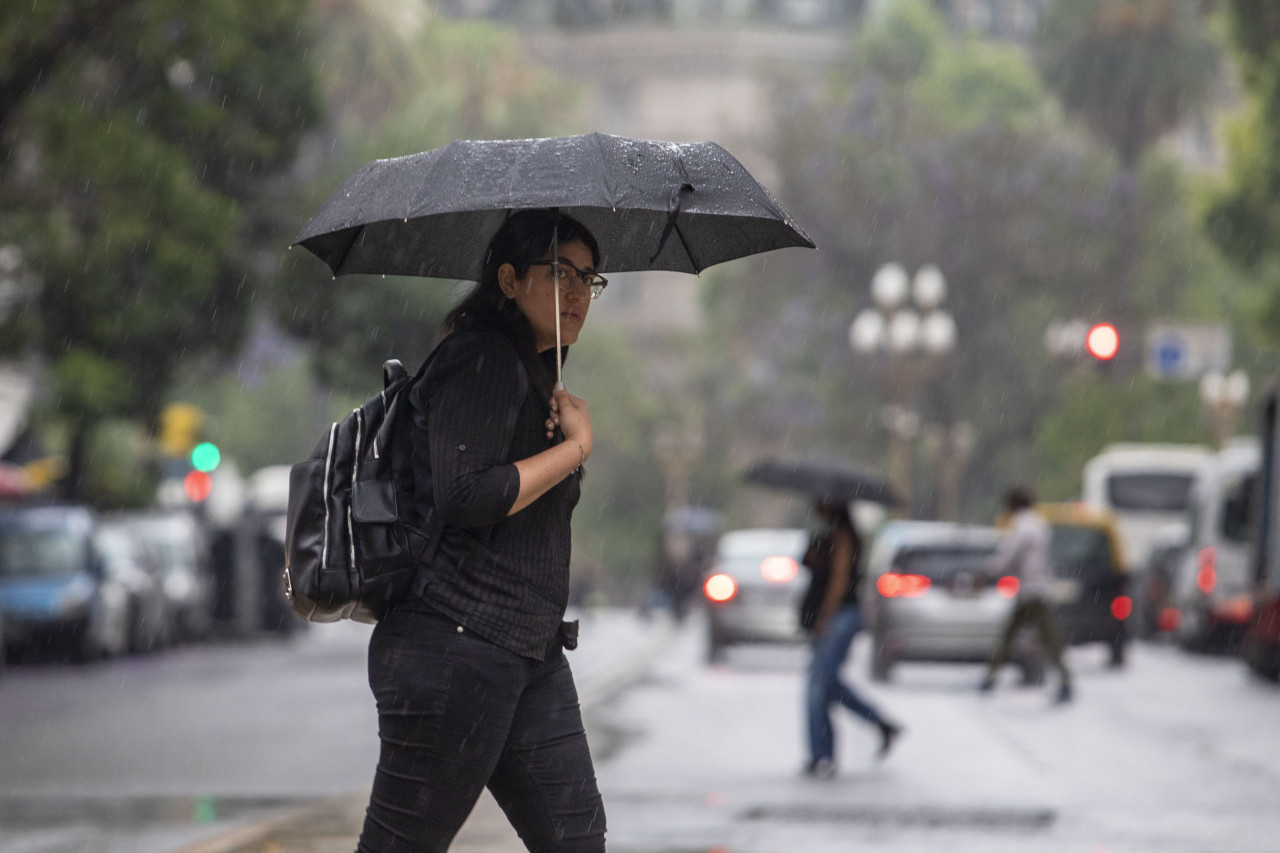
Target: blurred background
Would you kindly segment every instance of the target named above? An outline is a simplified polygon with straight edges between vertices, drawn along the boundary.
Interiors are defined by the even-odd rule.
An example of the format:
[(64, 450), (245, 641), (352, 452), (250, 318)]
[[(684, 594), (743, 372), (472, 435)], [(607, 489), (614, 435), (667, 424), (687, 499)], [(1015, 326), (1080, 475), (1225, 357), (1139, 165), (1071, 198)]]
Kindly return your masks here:
[[(315, 257), (287, 246), (323, 198), (364, 161), (427, 150), (457, 138), (516, 138), (592, 131), (722, 144), (775, 193), (820, 246), (730, 263), (696, 278), (662, 273), (618, 275), (568, 362), (566, 382), (590, 403), (599, 442), (575, 526), (574, 570), (580, 592), (620, 605), (644, 600), (660, 570), (670, 513), (708, 507), (729, 527), (798, 523), (806, 504), (741, 486), (741, 470), (761, 455), (834, 454), (876, 467), (906, 499), (899, 516), (990, 523), (1008, 481), (1031, 482), (1046, 501), (1080, 498), (1084, 462), (1115, 441), (1225, 446), (1236, 433), (1256, 431), (1258, 397), (1280, 366), (1280, 205), (1276, 205), (1280, 12), (1267, 3), (1215, 0), (408, 0), (61, 0), (0, 12), (0, 385), (0, 441), (8, 500), (82, 503), (102, 512), (183, 509), (229, 554), (253, 554), (278, 522), (286, 466), (304, 458), (332, 420), (377, 390), (384, 358), (420, 363), (460, 286), (409, 279), (331, 276)], [(1090, 327), (1111, 324), (1119, 347), (1100, 359), (1085, 346)], [(222, 581), (229, 602), (257, 580)], [(252, 620), (224, 601), (223, 620)]]

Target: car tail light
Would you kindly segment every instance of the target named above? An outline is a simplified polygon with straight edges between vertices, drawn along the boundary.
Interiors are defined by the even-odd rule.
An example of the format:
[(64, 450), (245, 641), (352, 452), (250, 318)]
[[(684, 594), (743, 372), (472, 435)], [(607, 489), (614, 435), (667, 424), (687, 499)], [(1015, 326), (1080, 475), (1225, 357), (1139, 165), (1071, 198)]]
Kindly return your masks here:
[(721, 603), (729, 601), (736, 595), (738, 588), (737, 582), (729, 575), (724, 573), (718, 573), (709, 577), (704, 584), (704, 594), (710, 601)]
[(1175, 608), (1164, 608), (1159, 613), (1157, 617), (1157, 627), (1164, 632), (1170, 632), (1174, 631), (1179, 627), (1181, 620), (1180, 611)]
[(1196, 580), (1198, 588), (1205, 594), (1211, 593), (1216, 586), (1217, 581), (1216, 566), (1216, 549), (1212, 547), (1206, 547), (1200, 550), (1198, 557), (1199, 568), (1197, 574)]
[(996, 590), (1003, 598), (1012, 599), (1017, 595), (1020, 587), (1020, 580), (1014, 576), (1003, 576), (996, 583)]
[(880, 576), (876, 583), (876, 587), (879, 593), (886, 598), (905, 597), (918, 597), (924, 594), (931, 586), (931, 581), (928, 577), (912, 574), (902, 574), (890, 572)]
[(799, 564), (794, 558), (782, 556), (771, 556), (765, 558), (760, 565), (761, 574), (768, 582), (778, 584), (786, 583), (795, 578), (799, 570)]
[(1118, 620), (1122, 621), (1126, 619), (1132, 614), (1133, 608), (1133, 604), (1130, 596), (1120, 595), (1112, 600), (1110, 609), (1113, 616)]

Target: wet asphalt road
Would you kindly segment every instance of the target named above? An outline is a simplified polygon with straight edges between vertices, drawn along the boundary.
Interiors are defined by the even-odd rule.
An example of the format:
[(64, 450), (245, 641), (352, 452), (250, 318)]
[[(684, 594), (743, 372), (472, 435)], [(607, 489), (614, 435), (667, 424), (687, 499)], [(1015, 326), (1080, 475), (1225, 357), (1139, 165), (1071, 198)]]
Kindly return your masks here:
[[(1019, 689), (1009, 681), (992, 697), (976, 696), (977, 667), (904, 665), (888, 686), (867, 683), (864, 638), (860, 638), (848, 674), (908, 732), (885, 763), (873, 760), (874, 733), (847, 714), (838, 721), (840, 774), (826, 783), (802, 777), (801, 648), (733, 649), (721, 665), (706, 665), (697, 618), (664, 639), (642, 682), (610, 694), (608, 678), (621, 668), (593, 655), (631, 643), (651, 627), (621, 617), (596, 627), (600, 640), (574, 652), (600, 780), (610, 816), (610, 853), (835, 853), (851, 850), (904, 851), (1273, 851), (1280, 834), (1280, 689), (1253, 680), (1235, 659), (1191, 656), (1169, 647), (1137, 646), (1125, 671), (1107, 669), (1102, 649), (1072, 649), (1079, 699), (1067, 708), (1050, 706), (1048, 688)], [(164, 853), (289, 807), (367, 787), (377, 750), (372, 703), (363, 679), (366, 627), (321, 625), (294, 641), (189, 648), (80, 668), (49, 665), (11, 667), (0, 687), (0, 853)]]

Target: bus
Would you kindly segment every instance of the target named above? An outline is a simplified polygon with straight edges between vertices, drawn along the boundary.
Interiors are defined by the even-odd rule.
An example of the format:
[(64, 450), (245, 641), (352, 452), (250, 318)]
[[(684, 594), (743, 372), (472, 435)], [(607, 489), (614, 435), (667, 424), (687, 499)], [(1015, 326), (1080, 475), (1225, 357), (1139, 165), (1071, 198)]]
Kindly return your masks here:
[(1126, 443), (1109, 445), (1085, 464), (1083, 471), (1082, 501), (1091, 508), (1112, 512), (1119, 527), (1122, 543), (1131, 569), (1139, 575), (1144, 571), (1156, 543), (1179, 531), (1189, 532), (1191, 501), (1194, 490), (1213, 464), (1214, 453), (1207, 446), (1188, 444)]

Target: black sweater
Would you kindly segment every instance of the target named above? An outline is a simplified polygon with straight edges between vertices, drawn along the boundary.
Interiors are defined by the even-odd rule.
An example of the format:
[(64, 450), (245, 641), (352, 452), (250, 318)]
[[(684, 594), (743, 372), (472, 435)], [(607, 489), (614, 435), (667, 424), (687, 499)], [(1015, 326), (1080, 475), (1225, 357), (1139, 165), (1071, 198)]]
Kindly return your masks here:
[[(424, 379), (412, 388), (415, 505), (421, 517), (434, 508), (446, 525), (438, 553), (428, 571), (424, 601), (467, 629), (519, 655), (542, 659), (556, 639), (568, 600), (571, 516), (580, 496), (580, 476), (572, 474), (522, 511), (507, 517), (519, 491), (519, 475), (513, 463), (550, 447), (544, 424), (549, 412), (548, 400), (541, 400), (511, 340), (499, 330), (473, 330), (454, 333), (443, 342)], [(554, 350), (541, 355), (554, 360)]]

